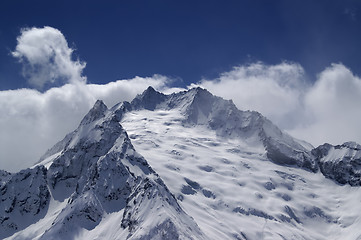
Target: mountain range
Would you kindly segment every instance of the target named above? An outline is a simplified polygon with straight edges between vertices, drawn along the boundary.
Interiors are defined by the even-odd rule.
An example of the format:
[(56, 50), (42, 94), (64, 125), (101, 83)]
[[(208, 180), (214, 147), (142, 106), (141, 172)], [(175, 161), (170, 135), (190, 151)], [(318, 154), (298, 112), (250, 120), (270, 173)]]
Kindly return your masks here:
[(327, 143), (316, 147), (304, 141), (296, 139), (280, 129), (259, 112), (239, 110), (231, 100), (224, 100), (199, 87), (168, 95), (158, 92), (150, 87), (130, 102), (121, 102), (110, 109), (99, 99), (76, 129), (46, 152), (34, 166), (16, 173), (0, 170), (0, 238), (13, 239), (328, 239), (361, 239), (361, 203), (361, 146), (353, 141), (334, 146)]

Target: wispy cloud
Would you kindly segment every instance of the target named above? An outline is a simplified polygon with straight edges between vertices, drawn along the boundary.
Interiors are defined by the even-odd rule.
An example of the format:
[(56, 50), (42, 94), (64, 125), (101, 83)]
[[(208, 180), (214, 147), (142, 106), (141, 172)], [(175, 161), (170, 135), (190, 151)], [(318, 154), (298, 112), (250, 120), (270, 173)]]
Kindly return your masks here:
[(17, 39), (17, 44), (16, 48), (12, 53), (23, 65), (23, 76), (28, 79), (29, 83), (36, 88), (41, 89), (47, 84), (62, 83), (84, 83), (87, 79), (81, 74), (86, 64), (77, 60), (73, 61), (72, 57), (73, 49), (69, 48), (66, 40), (63, 34), (57, 29), (48, 26), (41, 28), (30, 28), (22, 29), (21, 34)]
[(357, 12), (356, 8), (345, 8), (344, 13), (346, 15), (352, 20), (355, 21), (357, 20)]

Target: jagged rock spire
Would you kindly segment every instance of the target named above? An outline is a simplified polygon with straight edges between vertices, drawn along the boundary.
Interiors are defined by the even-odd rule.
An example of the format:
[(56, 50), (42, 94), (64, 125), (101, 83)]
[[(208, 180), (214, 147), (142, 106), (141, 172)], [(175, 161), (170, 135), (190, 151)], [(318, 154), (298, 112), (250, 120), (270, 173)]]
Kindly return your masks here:
[(90, 123), (101, 118), (105, 116), (105, 114), (108, 109), (107, 107), (102, 100), (97, 100), (94, 105), (92, 109), (87, 113), (83, 119), (80, 124), (83, 125)]
[(153, 87), (149, 86), (142, 94), (136, 96), (134, 100), (131, 103), (134, 109), (141, 109), (154, 110), (158, 104), (162, 102), (166, 99), (166, 95), (163, 94), (155, 90)]

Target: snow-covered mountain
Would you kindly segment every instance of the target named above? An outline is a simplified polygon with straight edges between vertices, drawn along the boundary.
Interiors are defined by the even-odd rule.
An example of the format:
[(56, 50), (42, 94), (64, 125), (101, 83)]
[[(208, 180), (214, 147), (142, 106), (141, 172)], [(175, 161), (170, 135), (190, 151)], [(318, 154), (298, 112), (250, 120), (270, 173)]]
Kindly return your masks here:
[(110, 109), (98, 100), (75, 131), (69, 134), (46, 153), (34, 167), (17, 173), (0, 172), (0, 238), (19, 239), (333, 239), (361, 239), (360, 201), (361, 197), (360, 182), (361, 166), (361, 146), (351, 142), (336, 146), (325, 144), (316, 148), (283, 132), (260, 113), (240, 110), (230, 101), (214, 96), (206, 90), (197, 88), (182, 92), (165, 95), (149, 87), (143, 94), (139, 95), (131, 102), (121, 102)]
[(32, 169), (28, 169), (16, 174), (1, 172), (1, 238), (15, 234), (10, 238), (17, 239), (175, 239), (204, 239), (203, 234), (192, 218), (184, 212), (173, 195), (143, 157), (135, 151), (127, 134), (117, 120), (116, 112), (109, 111), (102, 101), (97, 101), (94, 106), (81, 122), (78, 128), (68, 135), (45, 154), (41, 162)]
[(226, 138), (236, 138), (244, 140), (251, 146), (261, 146), (265, 148), (268, 158), (272, 161), (279, 164), (299, 166), (313, 171), (317, 171), (316, 163), (310, 153), (312, 146), (306, 143), (295, 139), (283, 132), (270, 121), (257, 112), (245, 111), (240, 110), (230, 101), (214, 96), (209, 92), (201, 88), (194, 88), (188, 91), (172, 94), (167, 96), (155, 91), (153, 88), (149, 87), (143, 94), (136, 97), (131, 104), (134, 110), (144, 109), (149, 110), (162, 110), (179, 109), (180, 113), (185, 116), (185, 123), (193, 125), (203, 125), (215, 131), (218, 136)]

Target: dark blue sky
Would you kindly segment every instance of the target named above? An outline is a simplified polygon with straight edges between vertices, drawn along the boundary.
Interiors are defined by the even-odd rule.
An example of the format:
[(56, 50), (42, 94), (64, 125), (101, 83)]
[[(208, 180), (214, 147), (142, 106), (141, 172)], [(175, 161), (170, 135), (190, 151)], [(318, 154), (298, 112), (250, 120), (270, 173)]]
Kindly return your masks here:
[(87, 63), (84, 73), (90, 83), (103, 83), (136, 76), (151, 76), (156, 73), (182, 79), (174, 85), (182, 86), (199, 81), (202, 77), (213, 78), (237, 65), (258, 61), (262, 61), (268, 64), (276, 64), (285, 60), (300, 63), (312, 80), (315, 75), (333, 62), (337, 63), (341, 62), (357, 74), (361, 76), (361, 0), (244, 0), (208, 1), (182, 0), (162, 1), (158, 0), (148, 1), (74, 1), (64, 0), (60, 1), (36, 0), (30, 1), (2, 0), (0, 4), (0, 90), (15, 89), (30, 86), (21, 75), (21, 65), (9, 54), (16, 47), (16, 38), (20, 33), (20, 28), (49, 26), (59, 29), (65, 36), (70, 46), (76, 48), (75, 55)]

